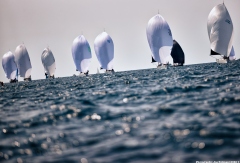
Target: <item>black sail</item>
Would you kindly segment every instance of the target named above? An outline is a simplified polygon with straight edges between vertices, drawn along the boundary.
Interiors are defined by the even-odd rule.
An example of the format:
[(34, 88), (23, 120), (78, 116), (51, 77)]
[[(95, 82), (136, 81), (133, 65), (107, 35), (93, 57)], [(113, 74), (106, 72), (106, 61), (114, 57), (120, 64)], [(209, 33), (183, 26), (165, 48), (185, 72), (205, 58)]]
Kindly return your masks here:
[(154, 61), (156, 60), (152, 57), (152, 63), (154, 62), (158, 62), (156, 61)]
[(220, 54), (216, 52), (211, 49), (211, 54), (209, 55), (220, 55)]
[(177, 41), (173, 40), (173, 45), (171, 53), (171, 55), (173, 59), (173, 63), (178, 63), (182, 65), (185, 63), (185, 58), (184, 53), (181, 47), (178, 43)]

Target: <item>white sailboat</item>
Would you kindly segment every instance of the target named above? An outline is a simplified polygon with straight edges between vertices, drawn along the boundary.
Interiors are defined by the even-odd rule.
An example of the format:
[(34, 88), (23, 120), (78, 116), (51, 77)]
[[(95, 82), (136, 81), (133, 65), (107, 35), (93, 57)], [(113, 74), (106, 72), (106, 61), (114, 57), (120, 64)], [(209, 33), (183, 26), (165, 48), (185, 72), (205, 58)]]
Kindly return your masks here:
[(73, 42), (72, 49), (72, 55), (76, 68), (76, 70), (80, 72), (80, 74), (84, 74), (87, 75), (89, 71), (90, 62), (92, 57), (91, 50), (88, 42), (84, 36), (83, 35), (79, 35), (81, 36), (76, 37)]
[(169, 63), (173, 63), (173, 60), (170, 54), (173, 44), (173, 40), (171, 30), (168, 24), (164, 18), (159, 14), (158, 14), (154, 16), (149, 20), (146, 31), (148, 41), (152, 54), (152, 62), (158, 62), (158, 67), (162, 65), (168, 65)]
[(114, 44), (111, 37), (105, 32), (103, 32), (97, 36), (94, 42), (94, 49), (98, 60), (100, 64), (100, 68), (106, 70), (106, 72), (114, 72), (113, 68), (114, 50)]
[(15, 62), (17, 66), (19, 73), (20, 77), (23, 77), (25, 81), (31, 81), (31, 73), (32, 67), (28, 52), (24, 44), (20, 44), (22, 45), (17, 46), (17, 48), (16, 48), (14, 56), (15, 56)]
[(227, 9), (224, 3), (216, 6), (212, 9), (208, 17), (207, 27), (211, 48), (211, 56), (216, 56), (217, 62), (220, 63), (227, 63), (227, 59), (229, 56), (232, 48), (233, 34), (233, 24), (231, 18)]
[(16, 65), (14, 56), (12, 52), (10, 51), (8, 52), (3, 55), (2, 62), (2, 66), (6, 76), (10, 81), (10, 83), (18, 82), (17, 81), (17, 65)]
[(45, 72), (46, 78), (51, 77), (49, 78), (54, 78), (54, 76), (56, 68), (55, 60), (54, 56), (52, 52), (49, 48), (45, 48), (42, 53), (41, 58), (42, 62)]

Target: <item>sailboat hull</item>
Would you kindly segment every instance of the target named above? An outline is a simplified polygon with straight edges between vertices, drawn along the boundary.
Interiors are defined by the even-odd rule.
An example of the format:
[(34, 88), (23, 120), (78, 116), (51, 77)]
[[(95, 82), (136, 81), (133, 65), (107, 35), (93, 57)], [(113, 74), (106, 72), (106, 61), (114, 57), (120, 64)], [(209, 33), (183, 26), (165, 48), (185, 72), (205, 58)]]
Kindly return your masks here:
[(222, 59), (216, 59), (216, 62), (221, 64), (225, 64), (228, 63), (226, 59), (220, 58)]

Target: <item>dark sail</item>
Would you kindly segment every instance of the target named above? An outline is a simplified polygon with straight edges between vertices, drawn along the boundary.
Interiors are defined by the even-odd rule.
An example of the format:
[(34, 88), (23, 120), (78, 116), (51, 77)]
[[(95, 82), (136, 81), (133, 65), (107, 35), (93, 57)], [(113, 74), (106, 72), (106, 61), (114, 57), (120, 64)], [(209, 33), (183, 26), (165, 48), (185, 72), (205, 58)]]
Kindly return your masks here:
[(209, 55), (220, 55), (220, 54), (216, 52), (211, 49), (211, 54)]
[(152, 58), (152, 63), (155, 62), (158, 62), (156, 61), (155, 61), (153, 57)]
[(173, 59), (173, 63), (178, 63), (182, 65), (185, 63), (185, 58), (184, 53), (181, 47), (178, 43), (177, 41), (173, 40), (173, 45), (171, 53), (171, 55)]

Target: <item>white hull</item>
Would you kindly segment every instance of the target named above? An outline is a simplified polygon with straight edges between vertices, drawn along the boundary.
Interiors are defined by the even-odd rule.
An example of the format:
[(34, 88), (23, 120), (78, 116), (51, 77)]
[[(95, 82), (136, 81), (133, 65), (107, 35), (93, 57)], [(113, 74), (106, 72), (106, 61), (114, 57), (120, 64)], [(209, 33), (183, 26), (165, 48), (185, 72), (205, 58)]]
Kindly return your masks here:
[(167, 69), (168, 67), (168, 65), (166, 65), (160, 64), (162, 65), (158, 65), (157, 68), (160, 69)]
[(216, 62), (222, 64), (226, 64), (227, 62), (227, 60), (225, 59), (216, 59)]

